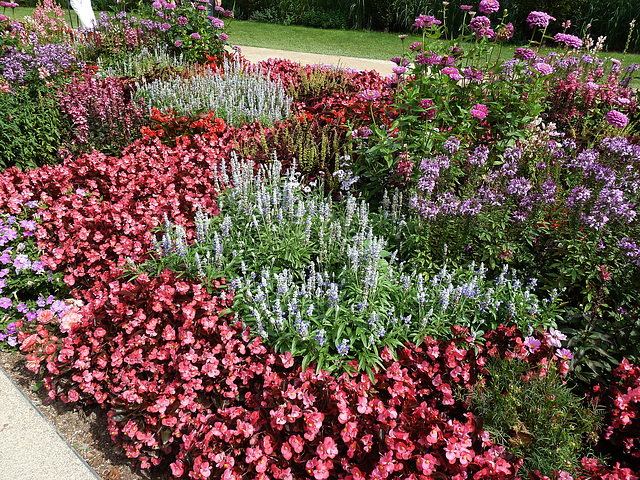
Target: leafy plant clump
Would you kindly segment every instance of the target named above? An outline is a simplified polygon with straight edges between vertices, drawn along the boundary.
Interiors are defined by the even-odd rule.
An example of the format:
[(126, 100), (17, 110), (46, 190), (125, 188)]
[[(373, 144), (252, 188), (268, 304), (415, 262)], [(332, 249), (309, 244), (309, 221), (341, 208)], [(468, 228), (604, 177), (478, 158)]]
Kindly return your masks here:
[(273, 82), (253, 69), (244, 67), (238, 62), (233, 64), (225, 60), (222, 74), (207, 70), (204, 74), (185, 77), (175, 77), (166, 80), (160, 79), (150, 82), (143, 80), (137, 86), (137, 98), (144, 98), (149, 109), (155, 108), (162, 112), (175, 111), (180, 115), (194, 117), (201, 113), (215, 112), (216, 116), (223, 118), (229, 125), (240, 125), (257, 121), (270, 125), (289, 116), (292, 101), (279, 83)]
[(554, 324), (555, 305), (540, 302), (533, 292), (533, 282), (525, 286), (516, 278), (509, 278), (507, 267), (495, 281), (485, 279), (486, 270), (482, 265), (450, 271), (445, 266), (437, 276), (430, 279), (419, 272), (406, 270), (404, 264), (397, 261), (397, 252), (386, 251), (386, 239), (373, 233), (380, 228), (380, 217), (395, 216), (395, 224), (401, 220), (390, 203), (381, 215), (370, 214), (367, 204), (349, 196), (345, 202), (336, 205), (319, 195), (304, 195), (293, 169), (282, 179), (276, 158), (269, 169), (263, 169), (255, 178), (253, 162), (240, 163), (232, 156), (232, 177), (234, 188), (227, 189), (218, 202), (221, 214), (213, 218), (199, 211), (195, 219), (196, 235), (193, 244), (187, 245), (187, 231), (181, 226), (173, 226), (167, 219), (164, 236), (155, 245), (155, 259), (134, 268), (153, 276), (168, 268), (182, 275), (208, 284), (221, 278), (227, 278), (235, 294), (234, 308), (242, 321), (277, 351), (303, 357), (303, 367), (314, 361), (319, 371), (341, 369), (352, 359), (357, 359), (359, 369), (371, 372), (380, 366), (380, 353), (385, 346), (395, 351), (408, 341), (419, 344), (426, 334), (447, 338), (453, 325), (468, 327), (476, 337), (503, 323), (515, 324), (525, 331)]
[(596, 443), (604, 414), (603, 410), (585, 405), (584, 400), (572, 393), (557, 370), (552, 368), (540, 373), (524, 361), (516, 359), (493, 359), (487, 364), (488, 376), (473, 387), (470, 401), (474, 413), (483, 419), (485, 427), (495, 442), (506, 447), (519, 457), (524, 457), (523, 471), (538, 471), (544, 475), (550, 475), (555, 471), (574, 473), (579, 466), (587, 445)]
[(23, 320), (27, 323), (32, 323), (41, 315), (43, 310), (50, 310), (61, 315), (69, 309), (69, 305), (63, 300), (69, 291), (63, 283), (61, 274), (50, 271), (40, 259), (40, 253), (36, 244), (36, 233), (40, 216), (36, 211), (37, 201), (30, 201), (23, 205), (18, 215), (4, 214), (0, 216), (0, 262), (1, 266), (0, 273), (0, 350), (12, 349), (18, 347), (18, 321)]

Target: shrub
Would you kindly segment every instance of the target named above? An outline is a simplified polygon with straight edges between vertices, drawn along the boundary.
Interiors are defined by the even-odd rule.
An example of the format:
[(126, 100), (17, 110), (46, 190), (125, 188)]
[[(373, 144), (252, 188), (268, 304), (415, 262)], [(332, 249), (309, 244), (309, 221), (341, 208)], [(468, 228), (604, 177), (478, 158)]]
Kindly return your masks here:
[(27, 86), (15, 86), (12, 92), (0, 93), (0, 110), (2, 114), (0, 121), (0, 169), (4, 169), (14, 166), (22, 170), (32, 169), (49, 164), (54, 164), (58, 162), (57, 154), (61, 144), (63, 132), (63, 126), (60, 109), (56, 99), (56, 88), (36, 83), (32, 83)]
[(480, 382), (473, 387), (471, 401), (472, 411), (483, 420), (485, 427), (495, 442), (514, 452), (519, 457), (524, 457), (523, 471), (538, 471), (545, 476), (555, 471), (577, 472), (587, 444), (594, 444), (598, 437), (598, 430), (604, 414), (603, 410), (591, 409), (563, 383), (563, 379), (553, 368), (539, 375), (532, 366), (520, 360), (505, 359), (487, 362), (489, 374), (484, 383)]
[(125, 266), (127, 256), (139, 262), (151, 248), (151, 229), (159, 225), (164, 213), (182, 223), (192, 218), (197, 206), (215, 212), (215, 166), (220, 155), (227, 155), (230, 147), (229, 130), (218, 135), (212, 133), (206, 138), (199, 136), (182, 141), (173, 148), (166, 147), (158, 139), (145, 138), (132, 144), (123, 154), (122, 158), (107, 157), (98, 152), (67, 159), (63, 165), (23, 173), (13, 169), (7, 170), (0, 178), (0, 203), (3, 209), (17, 213), (19, 204), (36, 199), (48, 207), (42, 211), (42, 227), (37, 231), (38, 245), (43, 253), (42, 260), (48, 268), (65, 273), (65, 283), (76, 288), (87, 288), (98, 278), (109, 275), (111, 269)]
[(141, 136), (140, 129), (148, 121), (142, 100), (131, 99), (131, 92), (125, 90), (123, 83), (118, 77), (109, 76), (101, 80), (88, 71), (80, 77), (74, 75), (67, 84), (62, 87), (58, 93), (58, 97), (66, 122), (70, 124), (71, 133), (64, 143), (64, 149), (74, 154), (85, 153), (97, 149), (108, 155), (119, 156), (124, 148)]

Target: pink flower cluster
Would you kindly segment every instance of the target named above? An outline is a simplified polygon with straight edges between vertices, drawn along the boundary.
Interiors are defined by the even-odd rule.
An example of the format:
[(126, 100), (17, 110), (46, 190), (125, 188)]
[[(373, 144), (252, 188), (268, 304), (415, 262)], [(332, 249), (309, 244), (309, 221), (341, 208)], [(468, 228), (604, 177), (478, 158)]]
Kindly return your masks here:
[(605, 421), (606, 426), (604, 438), (616, 448), (622, 448), (631, 458), (640, 459), (640, 366), (633, 365), (625, 358), (613, 372), (615, 380), (608, 390), (604, 391), (599, 387), (594, 388), (595, 393), (600, 403), (604, 404), (607, 414)]
[(495, 13), (499, 10), (500, 6), (499, 2), (496, 0), (482, 0), (479, 5), (479, 12), (482, 13), (487, 14), (491, 14)]
[(420, 347), (406, 345), (394, 360), (388, 350), (382, 352), (383, 367), (371, 379), (366, 375), (333, 377), (326, 373), (300, 369), (300, 362), (289, 355), (275, 355), (224, 315), (230, 299), (220, 283), (211, 295), (199, 285), (180, 281), (168, 270), (154, 281), (142, 276), (133, 282), (99, 282), (88, 293), (89, 304), (82, 308), (81, 318), (61, 341), (42, 335), (39, 343), (23, 337), (23, 350), (30, 353), (34, 369), (41, 362), (47, 373), (45, 383), (50, 395), (68, 401), (95, 401), (108, 410), (110, 434), (144, 468), (159, 464), (170, 451), (176, 453), (171, 467), (174, 478), (273, 479), (369, 479), (404, 478), (416, 480), (442, 474), (453, 478), (512, 479), (522, 464), (504, 449), (493, 444), (477, 419), (454, 396), (454, 390), (472, 386), (486, 371), (484, 366), (490, 357), (513, 357), (525, 360), (542, 375), (553, 361), (565, 364), (546, 343), (531, 354), (514, 328), (501, 328), (486, 335), (484, 346), (476, 343), (464, 329), (455, 329), (456, 339), (443, 343), (427, 337)]
[(533, 11), (528, 14), (526, 21), (531, 28), (537, 27), (542, 28), (547, 28), (550, 22), (551, 21), (555, 21), (556, 19), (550, 15), (544, 12), (537, 11)]

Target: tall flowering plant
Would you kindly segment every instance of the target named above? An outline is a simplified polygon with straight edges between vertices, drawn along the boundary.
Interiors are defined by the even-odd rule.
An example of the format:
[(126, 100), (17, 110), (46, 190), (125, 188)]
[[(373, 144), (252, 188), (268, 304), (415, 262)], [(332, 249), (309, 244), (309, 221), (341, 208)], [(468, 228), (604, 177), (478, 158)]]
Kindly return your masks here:
[(155, 0), (152, 4), (153, 14), (160, 24), (161, 36), (169, 51), (184, 55), (189, 61), (203, 61), (208, 56), (217, 58), (219, 62), (230, 56), (225, 49), (228, 43), (227, 27), (233, 16), (233, 12), (218, 6), (214, 9), (214, 17), (207, 14), (209, 0), (198, 0), (194, 3), (189, 1), (175, 1)]
[[(535, 59), (535, 55), (525, 58), (518, 56), (506, 61), (499, 57), (501, 43), (512, 36), (514, 27), (505, 24), (504, 18), (494, 26), (488, 16), (473, 16), (468, 26), (457, 40), (450, 40), (443, 49), (441, 43), (429, 42), (441, 36), (440, 22), (433, 17), (421, 15), (414, 24), (423, 31), (423, 41), (412, 44), (408, 55), (394, 59), (399, 68), (396, 78), (393, 120), (382, 127), (372, 128), (372, 136), (367, 142), (360, 142), (359, 155), (354, 158), (358, 174), (364, 175), (368, 165), (379, 163), (387, 167), (386, 178), (390, 179), (401, 162), (408, 159), (413, 165), (452, 135), (461, 135), (470, 141), (492, 146), (501, 151), (516, 144), (523, 135), (524, 129), (543, 109), (544, 90), (542, 86), (551, 72), (551, 67)], [(482, 4), (489, 16), (496, 11), (497, 2)], [(414, 169), (400, 175), (406, 178), (417, 173)], [(485, 62), (497, 52), (498, 58)]]

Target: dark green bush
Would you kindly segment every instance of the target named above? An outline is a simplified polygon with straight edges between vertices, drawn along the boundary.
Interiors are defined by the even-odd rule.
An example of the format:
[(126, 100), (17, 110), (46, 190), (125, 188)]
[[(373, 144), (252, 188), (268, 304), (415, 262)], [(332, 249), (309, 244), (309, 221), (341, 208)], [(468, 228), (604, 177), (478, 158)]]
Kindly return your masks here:
[(14, 93), (0, 93), (0, 170), (15, 166), (22, 170), (35, 168), (48, 164), (53, 164), (57, 162), (57, 153), (61, 143), (61, 114), (54, 86), (50, 87), (37, 83), (32, 83), (27, 86), (18, 86), (14, 88)]
[(330, 11), (319, 8), (311, 8), (302, 15), (301, 21), (302, 25), (315, 28), (334, 29), (346, 29), (348, 24), (348, 17), (345, 13), (338, 10), (334, 10)]
[(490, 433), (493, 440), (502, 445), (524, 460), (522, 471), (539, 471), (544, 475), (550, 475), (554, 470), (572, 472), (580, 465), (580, 460), (589, 448), (589, 444), (597, 440), (597, 432), (602, 421), (603, 412), (589, 405), (571, 391), (553, 365), (543, 374), (531, 370), (531, 365), (519, 359), (503, 359), (490, 362), (487, 366), (489, 374), (484, 385), (479, 383), (474, 387), (471, 402), (472, 409), (484, 422), (484, 428)]

